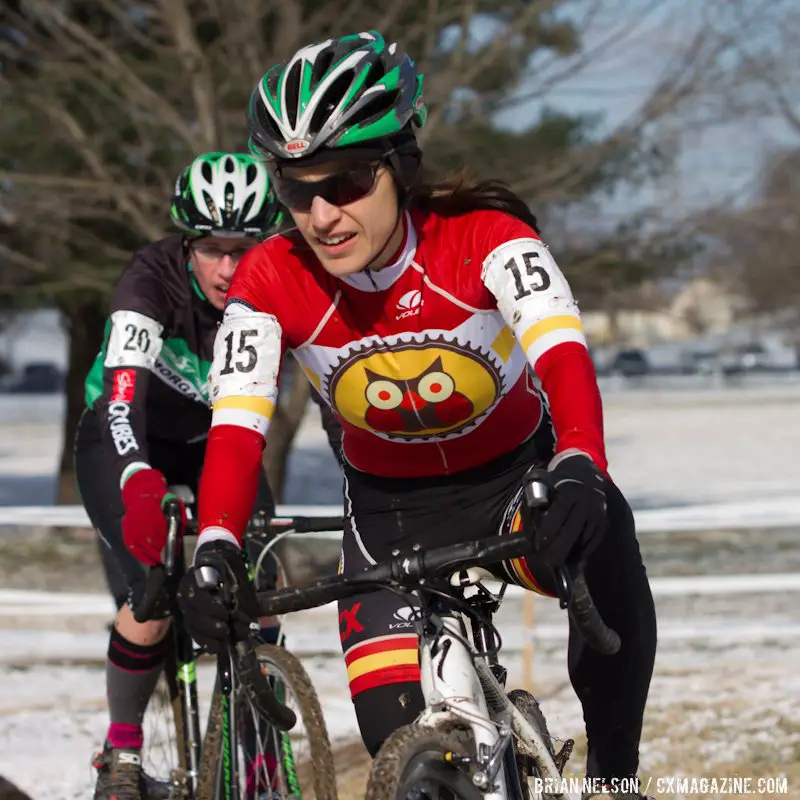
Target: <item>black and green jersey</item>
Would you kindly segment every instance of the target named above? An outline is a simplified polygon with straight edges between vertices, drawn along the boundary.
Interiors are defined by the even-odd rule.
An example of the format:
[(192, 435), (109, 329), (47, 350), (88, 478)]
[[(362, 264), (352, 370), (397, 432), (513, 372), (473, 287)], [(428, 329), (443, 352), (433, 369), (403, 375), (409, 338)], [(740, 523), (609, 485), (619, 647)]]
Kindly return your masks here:
[(134, 467), (147, 463), (147, 439), (152, 438), (183, 444), (207, 436), (211, 417), (208, 400), (207, 379), (217, 327), (223, 315), (203, 297), (187, 267), (182, 235), (173, 235), (138, 250), (123, 272), (115, 291), (102, 347), (85, 382), (86, 405), (95, 412), (114, 454), (122, 483)]

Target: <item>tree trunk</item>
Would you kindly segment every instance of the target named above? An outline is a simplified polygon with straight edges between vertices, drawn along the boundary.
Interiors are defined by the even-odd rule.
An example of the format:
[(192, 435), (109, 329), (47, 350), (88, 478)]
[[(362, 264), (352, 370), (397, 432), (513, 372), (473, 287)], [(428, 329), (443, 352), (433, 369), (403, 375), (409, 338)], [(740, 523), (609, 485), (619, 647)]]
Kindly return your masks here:
[(25, 793), (4, 777), (0, 776), (0, 800), (31, 800), (28, 794)]
[(288, 459), (295, 436), (304, 417), (310, 394), (310, 384), (292, 357), (288, 357), (284, 363), (281, 390), (268, 433), (268, 444), (265, 451), (264, 461), (269, 483), (276, 503), (283, 502)]
[(68, 372), (66, 382), (66, 408), (63, 428), (64, 434), (59, 473), (58, 496), (57, 502), (61, 504), (80, 504), (80, 499), (74, 474), (73, 451), (74, 441), (78, 423), (85, 404), (84, 395), (84, 381), (101, 346), (108, 308), (105, 298), (90, 297), (62, 309), (66, 328), (70, 338)]

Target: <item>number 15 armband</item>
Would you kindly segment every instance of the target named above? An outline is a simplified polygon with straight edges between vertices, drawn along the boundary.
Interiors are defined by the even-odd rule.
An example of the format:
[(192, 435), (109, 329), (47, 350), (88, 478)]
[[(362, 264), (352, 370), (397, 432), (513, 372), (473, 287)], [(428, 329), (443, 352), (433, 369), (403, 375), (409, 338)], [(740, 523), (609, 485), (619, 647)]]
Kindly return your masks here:
[(273, 413), (277, 395), (278, 377), (282, 354), (282, 331), (277, 319), (271, 314), (255, 311), (245, 304), (234, 300), (228, 302), (223, 319), (215, 340), (212, 366), (209, 373), (210, 396), (213, 413), (211, 426), (234, 425), (255, 431), (265, 437)]
[(496, 299), (498, 308), (515, 335), (532, 366), (537, 369), (540, 358), (560, 345), (571, 342), (586, 346), (577, 306), (568, 283), (543, 241), (531, 238), (519, 238), (505, 243), (494, 249), (483, 262), (481, 276), (484, 283)]

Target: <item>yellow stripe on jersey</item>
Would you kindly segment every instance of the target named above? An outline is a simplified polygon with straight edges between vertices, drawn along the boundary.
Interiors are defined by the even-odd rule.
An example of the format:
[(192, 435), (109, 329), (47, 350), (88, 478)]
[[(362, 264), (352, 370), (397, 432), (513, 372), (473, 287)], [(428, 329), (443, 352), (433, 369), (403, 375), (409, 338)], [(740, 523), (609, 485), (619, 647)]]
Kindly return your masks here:
[(213, 403), (213, 410), (216, 411), (236, 409), (234, 410), (248, 411), (270, 419), (274, 412), (274, 405), (273, 401), (262, 397), (240, 396), (230, 396), (219, 399)]
[(222, 425), (234, 425), (255, 431), (264, 437), (270, 424), (270, 419), (274, 411), (274, 402), (266, 398), (237, 395), (233, 395), (216, 400), (213, 405), (211, 427)]
[(523, 350), (527, 352), (529, 347), (537, 340), (543, 336), (554, 331), (561, 330), (576, 330), (582, 332), (582, 327), (580, 319), (572, 315), (557, 315), (540, 321), (530, 326), (522, 335), (520, 341)]
[(320, 391), (321, 385), (321, 381), (320, 376), (313, 372), (310, 368), (303, 366), (302, 369), (308, 379), (317, 390)]
[(505, 325), (492, 343), (491, 347), (499, 356), (504, 363), (506, 363), (511, 354), (516, 343), (513, 333), (509, 327)]

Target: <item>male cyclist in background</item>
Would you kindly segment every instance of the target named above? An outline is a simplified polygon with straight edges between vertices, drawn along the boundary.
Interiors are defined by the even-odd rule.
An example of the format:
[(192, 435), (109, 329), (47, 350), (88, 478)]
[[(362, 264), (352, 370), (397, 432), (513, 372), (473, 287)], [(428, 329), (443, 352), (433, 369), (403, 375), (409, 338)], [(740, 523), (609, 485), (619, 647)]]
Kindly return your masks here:
[[(211, 419), (207, 383), (214, 342), (230, 282), (243, 255), (278, 226), (283, 215), (264, 166), (246, 154), (212, 153), (198, 157), (178, 176), (170, 216), (181, 231), (136, 251), (116, 286), (102, 348), (85, 382), (86, 405), (75, 440), (75, 465), (79, 488), (87, 514), (127, 583), (127, 605), (114, 588), (113, 574), (107, 573), (119, 610), (110, 635), (106, 674), (110, 721), (103, 752), (94, 760), (98, 773), (94, 800), (139, 800), (142, 795), (142, 719), (162, 668), (170, 623), (164, 608), (144, 624), (135, 621), (132, 610), (141, 601), (146, 584), (146, 566), (161, 563), (167, 525), (162, 510), (169, 496), (167, 485), (186, 484), (196, 493)], [(274, 502), (261, 464), (257, 466), (256, 489), (248, 511), (274, 513)], [(326, 420), (332, 447), (336, 453), (336, 423)], [(264, 641), (275, 641), (277, 627), (262, 630)]]
[[(496, 567), (499, 576), (533, 590), (554, 595), (551, 567), (586, 560), (585, 577), (602, 618), (621, 635), (621, 651), (608, 658), (590, 648), (574, 628), (570, 631), (568, 665), (571, 682), (582, 704), (588, 739), (587, 774), (608, 784), (637, 774), (640, 736), (656, 646), (654, 606), (628, 503), (611, 479), (606, 458), (601, 397), (571, 288), (540, 236), (535, 217), (524, 202), (501, 183), (458, 180), (423, 185), (418, 176), (422, 156), (414, 128), (427, 120), (420, 75), (403, 49), (372, 31), (315, 43), (268, 71), (254, 90), (250, 105), (251, 148), (266, 160), (278, 196), (294, 218), (296, 230), (275, 236), (247, 253), (231, 285), (210, 375), (214, 410), (199, 498), (199, 539), (193, 567), (223, 562), (234, 577), (243, 575), (240, 547), (276, 395), (276, 373), (284, 350), (291, 349), (342, 423), (347, 518), (342, 551), (344, 575), (413, 547), (439, 547), (520, 529), (524, 477), (532, 466), (547, 466), (553, 500), (532, 535), (534, 554)], [(347, 623), (340, 632), (354, 705), (363, 741), (373, 755), (393, 731), (415, 720), (424, 707), (415, 634), (397, 630), (396, 615), (406, 601), (387, 589), (339, 604)], [(179, 599), (194, 637), (212, 651), (223, 648), (231, 620), (217, 593), (199, 587), (190, 570), (180, 586)], [(258, 607), (252, 588), (240, 579), (239, 611), (255, 616)]]

